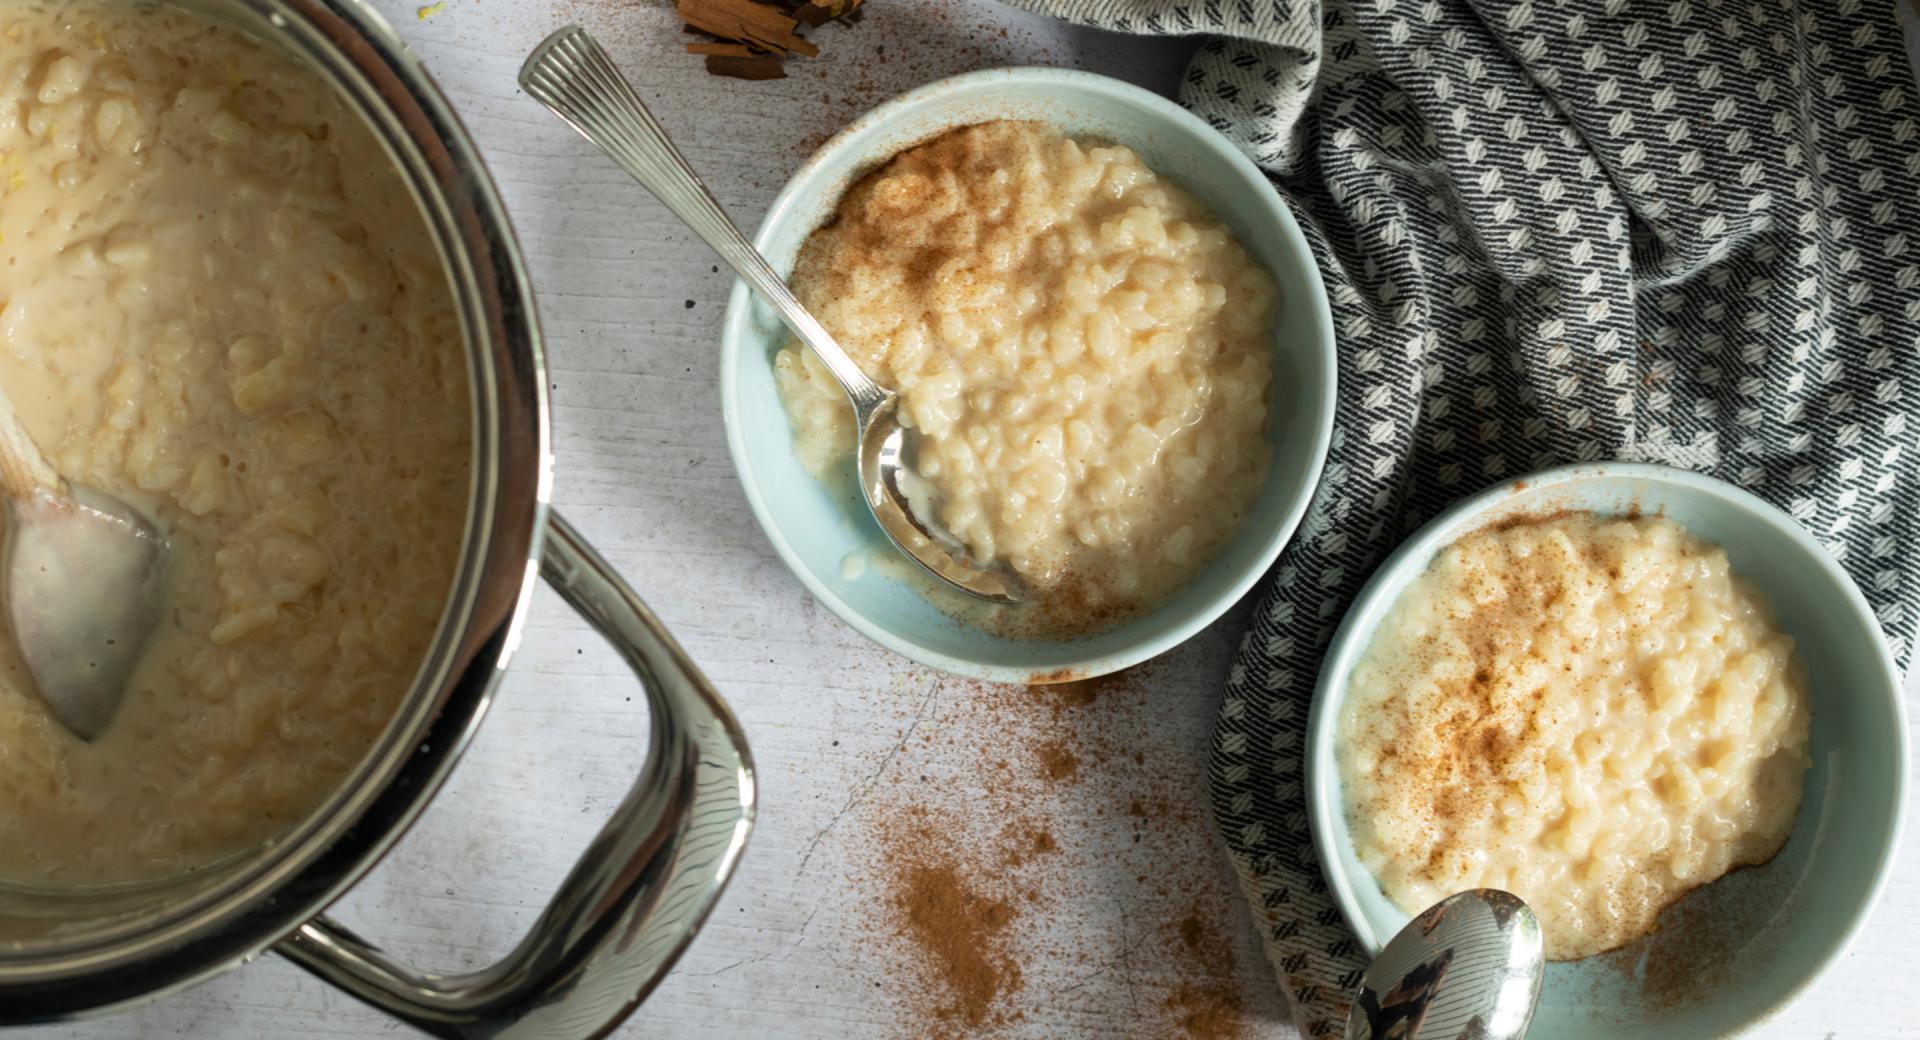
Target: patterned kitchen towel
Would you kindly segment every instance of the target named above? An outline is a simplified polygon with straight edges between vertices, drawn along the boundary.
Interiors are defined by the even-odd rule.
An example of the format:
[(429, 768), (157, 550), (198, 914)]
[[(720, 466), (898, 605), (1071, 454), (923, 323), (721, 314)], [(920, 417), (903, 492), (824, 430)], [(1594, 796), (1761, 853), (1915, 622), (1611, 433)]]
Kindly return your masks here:
[(1232, 139), (1269, 173), (1305, 227), (1328, 283), (1339, 341), (1340, 400), (1328, 469), (1302, 529), (1282, 556), (1230, 675), (1210, 757), (1214, 812), (1305, 1034), (1336, 1035), (1363, 962), (1324, 889), (1304, 818), (1302, 734), (1322, 651), (1359, 584), (1398, 539), (1453, 500), (1503, 478), (1562, 462), (1604, 459), (1650, 460), (1709, 472), (1761, 493), (1815, 533), (1865, 590), (1903, 664), (1914, 636), (1920, 584), (1920, 426), (1911, 415), (1920, 380), (1920, 107), (1893, 0), (1521, 0), (1021, 0), (1043, 12), (1129, 33), (1208, 35), (1182, 82), (1181, 101)]

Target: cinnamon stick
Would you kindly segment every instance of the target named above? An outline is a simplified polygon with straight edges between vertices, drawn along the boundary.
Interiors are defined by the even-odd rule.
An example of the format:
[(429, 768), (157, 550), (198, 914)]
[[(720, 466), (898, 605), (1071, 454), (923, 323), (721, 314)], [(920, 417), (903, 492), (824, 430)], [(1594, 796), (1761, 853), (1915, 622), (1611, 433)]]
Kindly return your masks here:
[(784, 66), (777, 56), (768, 54), (743, 57), (708, 55), (705, 59), (706, 68), (712, 75), (755, 81), (785, 78)]
[(677, 0), (676, 10), (682, 21), (695, 28), (726, 40), (748, 42), (777, 53), (791, 52), (809, 56), (818, 55), (818, 48), (794, 34), (798, 21), (753, 0)]
[(863, 10), (863, 0), (676, 0), (676, 11), (682, 21), (684, 32), (696, 38), (685, 46), (688, 53), (704, 56), (708, 71), (716, 75), (755, 80), (784, 78), (783, 60), (791, 53), (811, 57), (818, 55), (818, 47), (798, 34), (801, 26), (815, 28), (829, 21), (856, 21)]
[(691, 54), (713, 56), (747, 58), (757, 56), (752, 48), (745, 44), (722, 42), (695, 42), (686, 45), (686, 51)]

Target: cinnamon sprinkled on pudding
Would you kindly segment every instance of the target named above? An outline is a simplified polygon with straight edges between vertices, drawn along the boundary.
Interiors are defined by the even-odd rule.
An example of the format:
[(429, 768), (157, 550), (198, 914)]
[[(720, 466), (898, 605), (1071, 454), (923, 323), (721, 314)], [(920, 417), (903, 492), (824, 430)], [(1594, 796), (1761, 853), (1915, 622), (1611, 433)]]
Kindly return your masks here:
[(1340, 725), (1339, 765), (1357, 852), (1390, 898), (1412, 914), (1464, 888), (1501, 887), (1526, 899), (1541, 917), (1549, 959), (1575, 959), (1623, 945), (1646, 933), (1666, 905), (1737, 867), (1765, 862), (1787, 841), (1801, 797), (1809, 720), (1806, 686), (1789, 637), (1776, 630), (1763, 599), (1731, 570), (1724, 552), (1662, 518), (1608, 519), (1584, 513), (1502, 525), (1469, 535), (1442, 552), (1394, 605), (1352, 675)]
[[(847, 191), (834, 216), (803, 247), (792, 279), (795, 292), (871, 377), (900, 391), (902, 422), (918, 432), (918, 469), (938, 494), (937, 518), (980, 561), (1005, 561), (1034, 593), (1031, 605), (982, 619), (989, 627), (1029, 635), (1067, 635), (1111, 627), (1166, 600), (1192, 580), (1238, 530), (1266, 477), (1269, 449), (1265, 434), (1275, 288), (1270, 277), (1202, 206), (1123, 147), (1077, 141), (1032, 122), (996, 122), (961, 128), (906, 150)], [(803, 464), (817, 477), (851, 472), (854, 432), (845, 395), (813, 356), (794, 344), (778, 354), (777, 375)]]

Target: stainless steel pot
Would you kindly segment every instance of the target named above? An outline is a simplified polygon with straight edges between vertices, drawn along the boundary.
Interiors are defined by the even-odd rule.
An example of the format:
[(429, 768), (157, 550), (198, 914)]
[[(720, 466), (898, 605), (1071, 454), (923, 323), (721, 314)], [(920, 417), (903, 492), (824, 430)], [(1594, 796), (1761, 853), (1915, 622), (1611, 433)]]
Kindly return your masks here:
[[(449, 270), (466, 340), (474, 393), (475, 476), (463, 550), (447, 615), (394, 722), (354, 775), (298, 828), (253, 854), (162, 884), (82, 893), (0, 888), (0, 1022), (46, 1021), (116, 1008), (197, 982), (271, 948), (354, 996), (432, 1033), (452, 1037), (583, 1037), (603, 1034), (624, 1018), (664, 975), (708, 914), (737, 861), (753, 822), (756, 786), (746, 741), (725, 704), (639, 599), (547, 503), (550, 483), (544, 361), (528, 276), (498, 196), (467, 133), (417, 60), (378, 15), (356, 0), (182, 0), (184, 5), (269, 41), (318, 69), (365, 118), (388, 149), (421, 205)], [(650, 750), (633, 787), (520, 944), (498, 964), (460, 976), (431, 975), (408, 969), (321, 914), (389, 849), (437, 791), (479, 723), (518, 639), (536, 572), (615, 645), (645, 688), (652, 717)]]

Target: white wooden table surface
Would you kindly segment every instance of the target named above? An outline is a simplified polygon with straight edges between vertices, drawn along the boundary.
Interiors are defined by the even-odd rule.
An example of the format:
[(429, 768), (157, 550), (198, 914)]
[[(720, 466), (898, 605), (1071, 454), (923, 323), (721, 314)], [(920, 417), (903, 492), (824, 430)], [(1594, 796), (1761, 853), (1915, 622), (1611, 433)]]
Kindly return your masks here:
[[(619, 1035), (637, 1037), (867, 1037), (920, 1035), (900, 1003), (900, 952), (874, 936), (875, 887), (858, 883), (860, 810), (914, 754), (922, 771), (939, 767), (940, 745), (924, 739), (964, 713), (971, 690), (935, 680), (864, 641), (812, 602), (753, 525), (727, 459), (718, 413), (716, 341), (729, 278), (715, 271), (705, 248), (620, 173), (514, 87), (521, 57), (551, 28), (576, 20), (599, 34), (737, 220), (753, 226), (789, 173), (828, 134), (884, 97), (943, 75), (996, 64), (1083, 66), (1170, 92), (1191, 42), (1134, 40), (1063, 27), (984, 0), (876, 0), (860, 26), (821, 34), (826, 59), (793, 63), (790, 80), (752, 85), (712, 78), (679, 49), (680, 29), (664, 0), (455, 0), (423, 19), (412, 3), (378, 2), (427, 61), (483, 149), (512, 214), (535, 278), (552, 361), (557, 505), (622, 569), (730, 700), (751, 737), (764, 790), (759, 827), (731, 889), (679, 967)], [(645, 714), (620, 663), (552, 595), (543, 592), (491, 718), (424, 822), (334, 912), (420, 967), (458, 971), (508, 949), (620, 796), (644, 754)], [(27, 1036), (342, 1038), (403, 1029), (272, 956), (132, 1012)], [(1099, 967), (1067, 986), (1033, 966), (1017, 1035), (1132, 1037), (1166, 1031), (1137, 1001), (1165, 982), (1100, 956), (1128, 927), (1129, 900), (1141, 890), (1122, 848), (1100, 849), (1098, 835), (1076, 853), (1082, 892), (1123, 894), (1070, 907), (1065, 927)], [(1912, 826), (1896, 875), (1871, 924), (1834, 972), (1762, 1031), (1764, 1037), (1915, 1037), (1912, 936), (1920, 929), (1920, 836)], [(1210, 716), (1243, 615), (1234, 614), (1151, 670), (1152, 711), (1119, 718), (1197, 809)], [(1237, 902), (1220, 902), (1253, 1035), (1292, 1036)], [(1207, 848), (1204, 813), (1194, 816), (1192, 872), (1227, 877)], [(917, 723), (925, 727), (912, 747), (900, 737)]]

